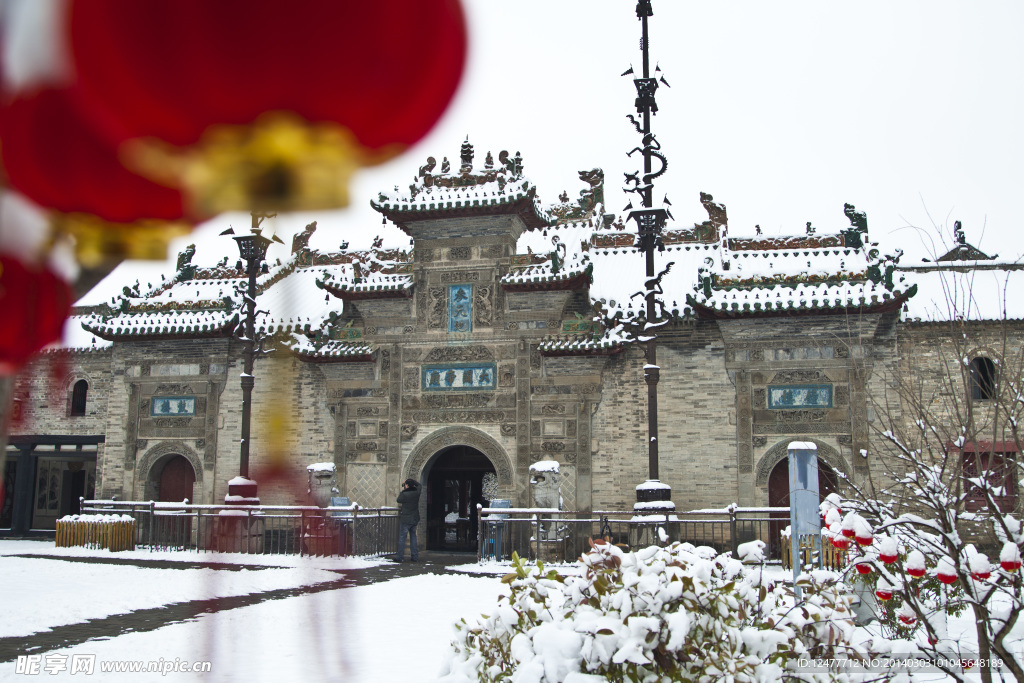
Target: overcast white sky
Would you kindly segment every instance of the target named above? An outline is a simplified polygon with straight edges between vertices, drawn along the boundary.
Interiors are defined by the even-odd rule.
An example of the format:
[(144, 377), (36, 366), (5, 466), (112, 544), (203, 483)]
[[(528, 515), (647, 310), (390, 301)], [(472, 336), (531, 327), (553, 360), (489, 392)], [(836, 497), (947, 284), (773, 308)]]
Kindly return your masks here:
[[(768, 234), (801, 233), (809, 220), (821, 231), (835, 232), (849, 224), (842, 212), (844, 201), (867, 213), (873, 239), (920, 252), (921, 239), (902, 227), (912, 225), (932, 231), (932, 220), (951, 229), (953, 220), (962, 220), (968, 239), (986, 252), (1014, 259), (1024, 252), (1016, 199), (1024, 185), (1024, 40), (1024, 3), (1012, 1), (871, 0), (854, 3), (733, 1), (704, 3), (654, 0), (651, 52), (672, 88), (660, 88), (653, 126), (671, 166), (656, 182), (656, 196), (669, 195), (678, 228), (707, 219), (697, 197), (703, 190), (727, 205), (731, 235), (752, 234), (756, 223)], [(634, 0), (465, 0), (471, 41), (467, 73), (455, 101), (435, 131), (412, 150), (388, 164), (363, 173), (353, 187), (353, 205), (346, 211), (316, 214), (320, 228), (310, 246), (335, 249), (342, 239), (361, 247), (384, 226), (367, 201), (381, 189), (408, 185), (427, 156), (455, 158), (467, 133), (476, 147), (478, 166), (488, 150), (522, 151), (526, 174), (537, 183), (543, 201), (552, 202), (563, 189), (575, 197), (582, 186), (575, 172), (599, 166), (605, 170), (608, 209), (618, 214), (629, 200), (621, 191), (623, 172), (639, 169), (640, 156), (625, 157), (639, 139), (624, 116), (634, 112), (635, 89), (629, 77), (619, 76), (631, 63), (640, 68), (639, 34)], [(278, 231), (291, 232), (311, 217), (279, 218)], [(215, 220), (217, 230), (230, 219)]]

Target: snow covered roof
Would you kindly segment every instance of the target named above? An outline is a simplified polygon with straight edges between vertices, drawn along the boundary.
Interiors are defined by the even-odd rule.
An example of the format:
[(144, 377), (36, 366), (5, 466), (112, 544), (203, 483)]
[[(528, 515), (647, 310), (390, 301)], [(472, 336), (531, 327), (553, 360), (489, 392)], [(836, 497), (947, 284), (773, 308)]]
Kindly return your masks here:
[(955, 266), (906, 268), (906, 280), (917, 285), (918, 293), (907, 304), (903, 319), (929, 322), (957, 319), (978, 320), (1024, 320), (1024, 299), (1019, 293), (1024, 290), (1024, 264), (985, 262), (960, 262)]
[(321, 341), (317, 339), (312, 340), (301, 334), (293, 334), (286, 344), (293, 354), (304, 360), (312, 362), (369, 362), (373, 360), (374, 347), (366, 343), (334, 340)]
[(554, 221), (552, 214), (543, 207), (537, 195), (536, 186), (522, 174), (522, 160), (518, 153), (513, 159), (506, 150), (499, 153), (499, 165), (496, 167), (489, 151), (482, 171), (474, 172), (473, 165), (474, 150), (467, 140), (461, 151), (461, 163), (453, 173), (446, 157), (439, 172), (435, 173), (436, 161), (432, 156), (421, 169), (414, 183), (406, 191), (396, 186), (391, 192), (380, 192), (375, 200), (371, 200), (371, 206), (398, 225), (413, 221), (452, 216), (514, 213), (520, 216), (528, 229), (547, 226)]

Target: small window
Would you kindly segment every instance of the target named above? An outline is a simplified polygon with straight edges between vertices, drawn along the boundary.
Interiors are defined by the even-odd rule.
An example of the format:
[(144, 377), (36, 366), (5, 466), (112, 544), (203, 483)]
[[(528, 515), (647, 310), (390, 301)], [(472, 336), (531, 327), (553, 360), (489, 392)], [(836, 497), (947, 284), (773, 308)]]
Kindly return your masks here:
[(970, 373), (971, 396), (972, 400), (990, 400), (995, 398), (996, 374), (996, 366), (991, 359), (983, 357), (976, 357), (970, 363), (969, 369)]
[(72, 394), (70, 416), (84, 416), (86, 412), (87, 395), (88, 389), (88, 384), (86, 380), (79, 380), (74, 384)]
[(1014, 475), (1016, 466), (1012, 453), (974, 453), (968, 452), (963, 454), (963, 470), (965, 498), (965, 507), (967, 511), (983, 511), (988, 509), (987, 498), (984, 488), (986, 482), (996, 506), (1002, 512), (1012, 512), (1015, 506), (1017, 479)]

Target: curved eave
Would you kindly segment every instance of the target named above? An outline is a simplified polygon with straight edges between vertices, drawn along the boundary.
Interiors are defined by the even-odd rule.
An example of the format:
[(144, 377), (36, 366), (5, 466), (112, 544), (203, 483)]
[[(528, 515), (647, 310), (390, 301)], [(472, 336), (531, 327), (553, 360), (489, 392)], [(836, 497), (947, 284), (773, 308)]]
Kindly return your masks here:
[(541, 348), (539, 352), (541, 356), (550, 357), (581, 356), (609, 356), (621, 353), (625, 350), (625, 346), (621, 344), (604, 347), (584, 348), (561, 348), (547, 349)]
[(501, 282), (503, 291), (516, 292), (543, 291), (575, 291), (591, 284), (592, 280), (590, 271), (583, 271), (569, 278), (561, 279), (550, 279), (525, 282)]
[(390, 299), (411, 298), (413, 294), (413, 287), (406, 287), (376, 290), (364, 289), (350, 289), (346, 287), (340, 288), (324, 282), (323, 289), (333, 296), (346, 301)]
[(167, 333), (160, 332), (131, 334), (109, 331), (102, 328), (93, 327), (83, 323), (82, 327), (91, 333), (104, 340), (114, 342), (139, 341), (174, 341), (200, 339), (223, 338), (231, 337), (237, 322), (233, 319), (226, 324), (210, 330), (190, 331)]
[(538, 213), (534, 201), (534, 191), (532, 190), (514, 201), (490, 204), (486, 203), (473, 204), (468, 200), (463, 201), (461, 206), (448, 206), (446, 201), (444, 207), (433, 209), (405, 209), (385, 207), (371, 200), (371, 206), (402, 229), (408, 223), (426, 220), (466, 216), (499, 215), (513, 214), (518, 216), (528, 229), (548, 227), (551, 223)]
[(916, 293), (917, 288), (915, 284), (905, 292), (891, 299), (876, 303), (861, 305), (853, 305), (837, 307), (789, 308), (780, 309), (758, 310), (726, 311), (706, 306), (696, 301), (691, 295), (687, 295), (687, 302), (695, 311), (699, 319), (738, 319), (838, 315), (888, 313), (899, 311), (905, 302)]

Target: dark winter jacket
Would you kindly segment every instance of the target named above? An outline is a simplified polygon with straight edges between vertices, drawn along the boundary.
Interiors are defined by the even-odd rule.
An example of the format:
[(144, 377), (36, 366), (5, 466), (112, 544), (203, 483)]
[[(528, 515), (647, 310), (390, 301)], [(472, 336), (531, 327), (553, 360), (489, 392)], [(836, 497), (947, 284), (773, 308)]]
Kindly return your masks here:
[(418, 503), (421, 490), (410, 488), (402, 491), (396, 499), (400, 509), (399, 514), (401, 524), (418, 524), (420, 520), (419, 508)]

